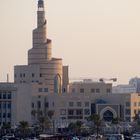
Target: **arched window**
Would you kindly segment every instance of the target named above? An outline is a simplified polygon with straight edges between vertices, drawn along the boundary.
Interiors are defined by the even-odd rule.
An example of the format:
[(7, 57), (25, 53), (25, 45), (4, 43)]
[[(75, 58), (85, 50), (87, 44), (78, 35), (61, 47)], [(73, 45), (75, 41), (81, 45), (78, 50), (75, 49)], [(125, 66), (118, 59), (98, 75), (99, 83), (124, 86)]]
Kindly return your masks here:
[(104, 121), (112, 121), (113, 117), (113, 113), (109, 110), (108, 110), (104, 112), (103, 117)]
[(57, 74), (54, 79), (54, 92), (57, 93), (61, 93), (61, 76), (58, 74)]

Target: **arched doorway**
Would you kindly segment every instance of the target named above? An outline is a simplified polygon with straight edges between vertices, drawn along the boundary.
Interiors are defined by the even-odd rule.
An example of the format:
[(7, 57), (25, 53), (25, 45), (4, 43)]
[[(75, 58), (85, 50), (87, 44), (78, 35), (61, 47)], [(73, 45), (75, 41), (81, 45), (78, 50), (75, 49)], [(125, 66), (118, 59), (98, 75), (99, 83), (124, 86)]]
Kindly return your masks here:
[(113, 120), (113, 113), (109, 110), (108, 110), (104, 112), (103, 115), (103, 119), (104, 121), (108, 121), (109, 122)]

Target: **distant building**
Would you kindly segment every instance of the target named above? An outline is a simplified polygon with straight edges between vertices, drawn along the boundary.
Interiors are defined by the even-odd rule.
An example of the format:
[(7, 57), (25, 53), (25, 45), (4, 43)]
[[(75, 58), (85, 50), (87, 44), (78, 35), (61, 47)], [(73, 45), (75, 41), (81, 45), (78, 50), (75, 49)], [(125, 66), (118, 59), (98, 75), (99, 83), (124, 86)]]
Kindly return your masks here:
[(121, 93), (125, 93), (123, 94), (128, 93), (136, 93), (137, 90), (135, 89), (137, 88), (132, 85), (128, 84), (129, 85), (119, 85), (112, 87), (112, 93), (116, 93), (114, 94)]
[(136, 92), (139, 93), (140, 93), (140, 78), (136, 77), (131, 79), (130, 78), (129, 85), (135, 86), (134, 87), (136, 88)]

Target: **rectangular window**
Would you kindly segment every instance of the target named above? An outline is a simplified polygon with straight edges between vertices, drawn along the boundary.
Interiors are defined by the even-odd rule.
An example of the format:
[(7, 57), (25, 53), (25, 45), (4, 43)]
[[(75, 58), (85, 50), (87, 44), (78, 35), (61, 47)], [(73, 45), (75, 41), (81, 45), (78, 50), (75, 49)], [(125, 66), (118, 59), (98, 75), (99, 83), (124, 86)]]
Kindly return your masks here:
[(10, 108), (11, 110), (11, 102), (10, 102), (7, 104), (9, 110)]
[(90, 110), (89, 109), (85, 109), (84, 111), (84, 115), (90, 115)]
[(7, 116), (9, 118), (11, 118), (11, 113), (8, 113)]
[(107, 88), (106, 91), (107, 93), (111, 93), (111, 89), (109, 88)]
[(82, 115), (82, 109), (78, 109), (77, 111), (76, 109), (76, 115)]
[(44, 92), (48, 92), (48, 88), (44, 88)]
[(126, 107), (130, 107), (130, 102), (127, 102), (125, 103)]
[(139, 101), (138, 106), (140, 106), (140, 102)]
[(72, 93), (75, 93), (75, 88), (72, 88)]
[(6, 113), (3, 113), (3, 118), (6, 118)]
[(93, 87), (91, 90), (91, 93), (95, 93), (95, 89)]
[(3, 99), (6, 99), (6, 94), (3, 94)]
[(125, 115), (130, 115), (130, 109), (125, 109)]
[(84, 93), (84, 88), (81, 88), (80, 91), (80, 93)]
[(2, 93), (0, 93), (0, 99), (2, 99)]
[(74, 115), (74, 110), (68, 110), (68, 115)]
[(77, 102), (77, 106), (80, 107), (82, 106), (82, 103), (81, 102)]
[(85, 107), (89, 107), (89, 102), (85, 102)]
[(134, 102), (134, 106), (136, 107), (137, 106), (137, 102)]
[(96, 93), (100, 93), (100, 89), (98, 87), (96, 90)]
[(134, 114), (137, 114), (137, 110), (135, 108), (134, 110)]
[(11, 94), (9, 92), (8, 97), (8, 99), (11, 99)]
[(42, 92), (43, 91), (41, 87), (40, 89), (39, 87), (38, 92)]
[(32, 103), (32, 108), (34, 108), (34, 103)]
[(74, 103), (73, 102), (69, 102), (69, 106), (72, 107), (74, 106)]
[(3, 109), (6, 109), (6, 103), (3, 103)]
[(41, 108), (41, 102), (39, 100), (37, 103), (37, 108)]
[(25, 73), (23, 73), (23, 77), (25, 77)]
[(36, 74), (32, 73), (32, 77), (35, 77), (35, 75)]
[(47, 108), (49, 107), (49, 103), (47, 101), (45, 104), (46, 109)]

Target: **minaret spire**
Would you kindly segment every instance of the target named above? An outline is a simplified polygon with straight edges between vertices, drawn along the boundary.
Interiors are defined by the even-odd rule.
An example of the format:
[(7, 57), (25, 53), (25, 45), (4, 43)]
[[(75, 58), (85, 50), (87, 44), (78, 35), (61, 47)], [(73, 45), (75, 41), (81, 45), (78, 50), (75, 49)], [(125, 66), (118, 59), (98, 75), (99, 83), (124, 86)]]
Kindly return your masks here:
[(37, 26), (39, 27), (43, 25), (44, 24), (46, 20), (45, 19), (45, 15), (44, 2), (43, 0), (39, 0), (38, 2), (38, 6), (37, 17)]
[(38, 8), (44, 8), (44, 1), (43, 0), (39, 0), (38, 3)]

